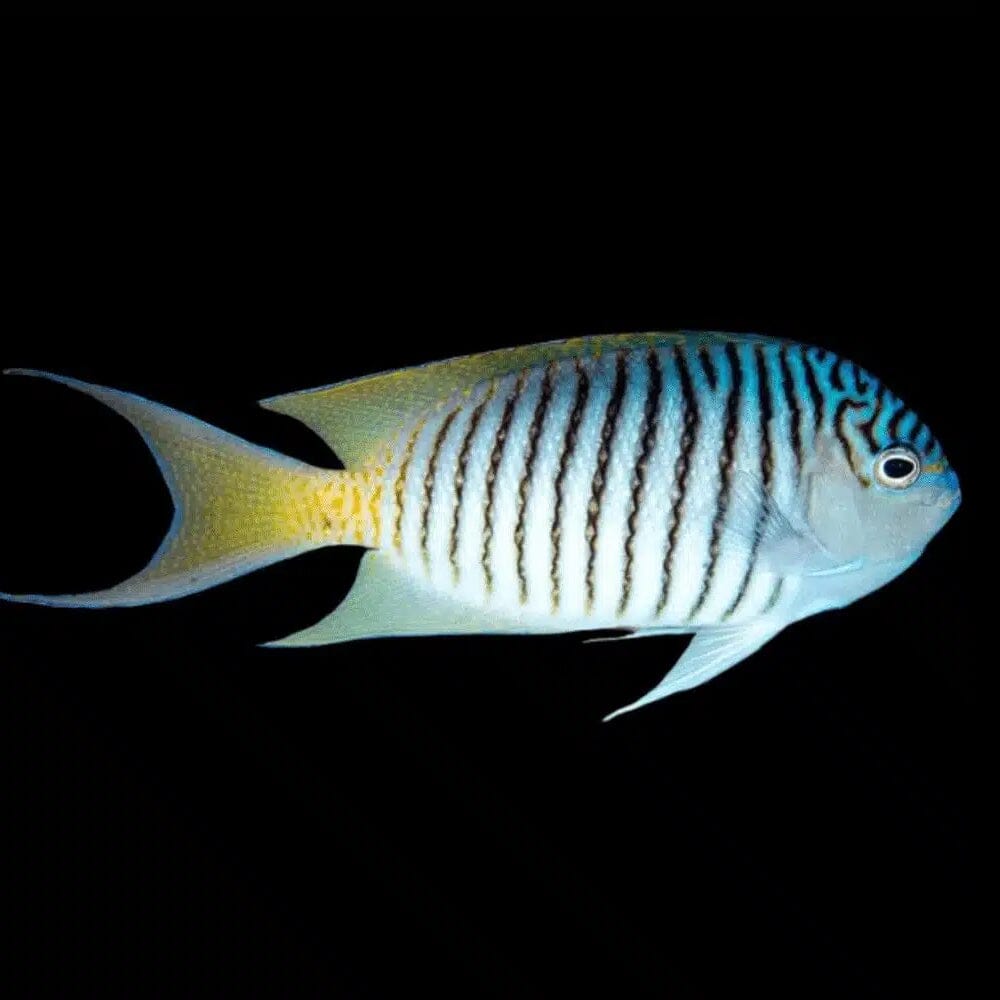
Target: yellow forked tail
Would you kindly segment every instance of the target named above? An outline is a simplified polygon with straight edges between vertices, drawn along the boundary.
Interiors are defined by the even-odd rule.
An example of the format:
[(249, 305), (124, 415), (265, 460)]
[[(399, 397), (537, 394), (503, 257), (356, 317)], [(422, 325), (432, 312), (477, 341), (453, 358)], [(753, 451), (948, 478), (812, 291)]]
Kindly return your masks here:
[(94, 608), (145, 604), (177, 598), (209, 587), (323, 544), (377, 545), (379, 540), (379, 501), (382, 486), (370, 473), (324, 470), (256, 446), (173, 409), (130, 394), (42, 372), (20, 369), (9, 372), (46, 378), (88, 394), (131, 421), (150, 447), (171, 493), (176, 512), (169, 531), (149, 564), (135, 576), (112, 588), (89, 593), (52, 596), (0, 594), (4, 599), (50, 605)]

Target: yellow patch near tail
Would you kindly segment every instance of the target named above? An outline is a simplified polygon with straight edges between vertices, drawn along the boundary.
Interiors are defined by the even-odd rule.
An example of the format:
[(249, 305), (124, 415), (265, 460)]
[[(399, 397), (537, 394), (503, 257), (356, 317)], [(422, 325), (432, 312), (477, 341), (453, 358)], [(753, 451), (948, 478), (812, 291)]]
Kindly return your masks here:
[(376, 478), (371, 470), (327, 472), (325, 483), (310, 499), (307, 506), (310, 514), (310, 530), (328, 544), (351, 544), (374, 548), (379, 546), (381, 534), (381, 506), (382, 488), (381, 477)]

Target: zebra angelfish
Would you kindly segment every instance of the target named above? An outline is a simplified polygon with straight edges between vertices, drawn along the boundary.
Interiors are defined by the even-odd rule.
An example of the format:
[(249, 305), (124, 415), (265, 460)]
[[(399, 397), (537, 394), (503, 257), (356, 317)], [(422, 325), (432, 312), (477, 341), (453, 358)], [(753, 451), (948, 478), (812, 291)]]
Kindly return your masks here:
[(27, 370), (92, 395), (132, 422), (152, 449), (172, 495), (176, 513), (169, 532), (146, 569), (117, 586), (93, 593), (56, 596), (3, 594), (9, 600), (78, 607), (137, 605), (181, 597), (321, 545), (366, 546), (355, 585), (341, 605), (316, 625), (269, 645), (305, 646), (376, 637), (466, 633), (538, 633), (619, 629), (632, 636), (692, 632), (694, 640), (660, 684), (621, 713), (701, 683), (745, 659), (792, 621), (849, 603), (881, 586), (911, 565), (960, 504), (959, 480), (927, 426), (873, 375), (827, 351), (756, 335), (681, 333), (602, 336), (501, 350), (377, 375), (264, 400), (264, 407), (299, 418), (323, 437), (347, 467), (336, 471), (314, 467), (258, 447), (179, 412), (127, 393)]

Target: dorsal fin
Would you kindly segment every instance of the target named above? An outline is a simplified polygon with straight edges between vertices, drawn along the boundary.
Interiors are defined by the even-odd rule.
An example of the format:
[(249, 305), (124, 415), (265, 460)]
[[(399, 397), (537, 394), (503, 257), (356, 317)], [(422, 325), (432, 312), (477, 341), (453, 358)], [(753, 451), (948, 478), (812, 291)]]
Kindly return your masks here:
[(263, 407), (298, 418), (323, 438), (348, 468), (357, 468), (374, 458), (380, 447), (393, 439), (413, 418), (449, 398), (454, 391), (470, 390), (479, 382), (551, 360), (579, 356), (592, 356), (626, 347), (668, 344), (687, 337), (708, 341), (743, 339), (747, 336), (710, 333), (647, 333), (591, 336), (502, 349), (377, 374), (324, 387), (277, 396), (260, 401)]

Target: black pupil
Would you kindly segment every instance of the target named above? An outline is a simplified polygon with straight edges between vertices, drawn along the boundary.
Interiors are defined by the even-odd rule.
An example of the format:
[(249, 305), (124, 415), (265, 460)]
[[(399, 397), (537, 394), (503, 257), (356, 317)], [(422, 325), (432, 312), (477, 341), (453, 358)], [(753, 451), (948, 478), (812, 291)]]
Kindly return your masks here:
[(910, 475), (914, 468), (914, 464), (910, 459), (898, 457), (894, 457), (887, 460), (883, 466), (885, 475), (891, 479), (903, 479)]

